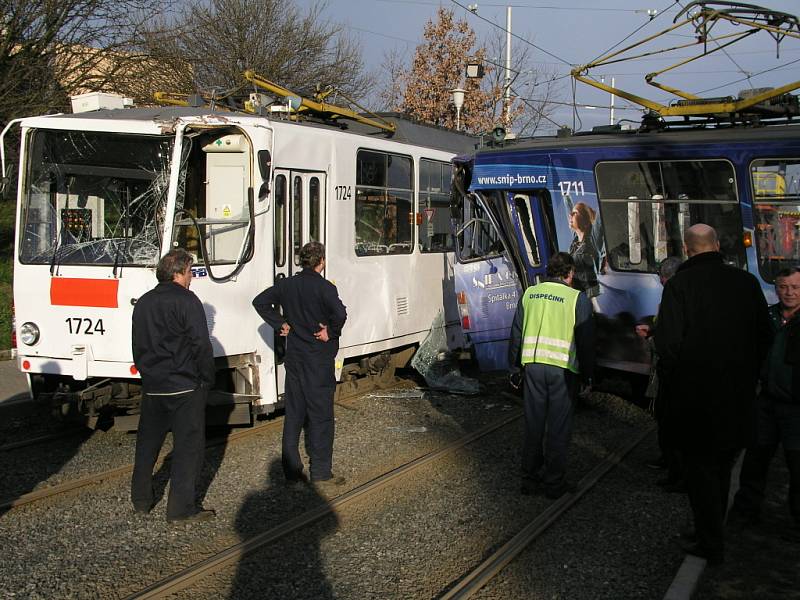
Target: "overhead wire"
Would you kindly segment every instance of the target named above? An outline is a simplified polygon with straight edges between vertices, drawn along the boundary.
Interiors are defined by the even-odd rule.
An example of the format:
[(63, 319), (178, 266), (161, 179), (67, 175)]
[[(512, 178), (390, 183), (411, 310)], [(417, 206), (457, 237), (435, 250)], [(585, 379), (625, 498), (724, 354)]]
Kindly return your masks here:
[(660, 18), (664, 14), (672, 8), (675, 4), (679, 4), (679, 0), (674, 0), (669, 5), (660, 11), (657, 11), (656, 15), (655, 15), (634, 30), (624, 38), (601, 53), (590, 62), (593, 62), (607, 54), (619, 46), (641, 30), (646, 27), (656, 19)]
[[(572, 63), (561, 57), (556, 55), (537, 45), (527, 39), (512, 32), (508, 32), (513, 37), (527, 44), (545, 54), (565, 64), (572, 66)], [(505, 27), (472, 11), (457, 0), (449, 0), (454, 4), (478, 18), (491, 25), (505, 32), (507, 31)]]
[(800, 63), (800, 58), (787, 63), (755, 73), (749, 75), (751, 76), (736, 80), (717, 86), (700, 91), (698, 94), (701, 94), (717, 90), (734, 84), (739, 83), (764, 74), (767, 73), (783, 69), (797, 63)]

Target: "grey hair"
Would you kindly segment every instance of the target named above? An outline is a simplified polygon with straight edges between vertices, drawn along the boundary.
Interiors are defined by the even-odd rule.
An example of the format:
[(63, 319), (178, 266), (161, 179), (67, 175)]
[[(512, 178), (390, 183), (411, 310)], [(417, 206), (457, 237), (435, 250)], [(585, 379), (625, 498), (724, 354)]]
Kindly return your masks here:
[(675, 274), (682, 263), (682, 261), (679, 257), (671, 256), (663, 260), (658, 267), (658, 274), (664, 281), (668, 280)]
[(172, 250), (160, 259), (156, 269), (156, 275), (158, 282), (162, 283), (167, 282), (172, 282), (174, 279), (174, 275), (182, 273), (195, 262), (192, 255), (183, 248), (177, 248)]

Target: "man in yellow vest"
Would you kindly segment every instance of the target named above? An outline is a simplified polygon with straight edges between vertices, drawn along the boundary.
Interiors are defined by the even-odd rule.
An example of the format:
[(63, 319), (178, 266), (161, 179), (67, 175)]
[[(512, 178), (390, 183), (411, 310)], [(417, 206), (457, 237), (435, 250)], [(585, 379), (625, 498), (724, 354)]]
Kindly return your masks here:
[(524, 392), (525, 434), (522, 460), (523, 478), (521, 493), (529, 495), (541, 490), (549, 498), (555, 499), (576, 488), (565, 479), (567, 447), (571, 437), (574, 396), (579, 382), (590, 383), (594, 364), (594, 325), (590, 300), (584, 293), (572, 288), (575, 271), (574, 261), (568, 253), (560, 252), (551, 257), (546, 269), (547, 279), (525, 290), (519, 301), (511, 330), (509, 357), (513, 377), (522, 365), (524, 372)]

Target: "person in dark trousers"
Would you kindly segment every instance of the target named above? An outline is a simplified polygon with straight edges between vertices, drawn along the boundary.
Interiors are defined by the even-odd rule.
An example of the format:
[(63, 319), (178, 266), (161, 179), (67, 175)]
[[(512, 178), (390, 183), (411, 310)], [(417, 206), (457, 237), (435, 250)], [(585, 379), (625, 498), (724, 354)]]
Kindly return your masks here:
[[(658, 459), (648, 461), (647, 466), (651, 468), (668, 470), (666, 476), (656, 482), (667, 492), (685, 492), (685, 487), (679, 449), (675, 448), (673, 438), (668, 431), (669, 424), (666, 420), (666, 403), (669, 396), (667, 392), (668, 382), (659, 382), (657, 371), (658, 355), (653, 347), (651, 359), (652, 363), (649, 384), (645, 395), (652, 399), (653, 412), (658, 425), (658, 442), (661, 455)], [(675, 274), (682, 263), (681, 258), (672, 256), (665, 259), (659, 264), (658, 271), (659, 279), (662, 286)], [(658, 325), (657, 318), (652, 326), (637, 326), (637, 334), (647, 337), (650, 344), (654, 346), (653, 336)]]
[(160, 259), (156, 271), (158, 286), (143, 295), (135, 304), (132, 319), (132, 342), (134, 362), (142, 378), (142, 399), (131, 488), (131, 497), (135, 512), (148, 513), (153, 505), (153, 469), (167, 432), (171, 429), (173, 436), (170, 491), (167, 506), (167, 521), (206, 520), (215, 517), (214, 511), (197, 506), (196, 492), (197, 482), (204, 461), (205, 439), (205, 412), (207, 393), (215, 378), (214, 358), (203, 305), (194, 293), (190, 291), (192, 256), (183, 249), (174, 249)]
[(509, 349), (509, 363), (512, 367), (512, 382), (521, 365), (524, 371), (524, 398), (525, 432), (522, 459), (523, 480), (521, 491), (525, 496), (535, 493), (541, 488), (548, 498), (556, 498), (576, 488), (565, 479), (567, 450), (572, 430), (573, 403), (579, 379), (590, 384), (594, 366), (594, 326), (591, 303), (584, 292), (573, 289), (575, 262), (568, 253), (560, 252), (550, 258), (546, 269), (547, 279), (526, 289), (519, 301), (512, 325)]
[(334, 430), (335, 357), (338, 352), (340, 336), (347, 317), (346, 309), (339, 297), (335, 286), (320, 275), (326, 265), (324, 245), (318, 242), (308, 242), (300, 251), (301, 272), (289, 278), (281, 279), (253, 299), (253, 306), (261, 317), (280, 335), (286, 337), (285, 367), (286, 371), (285, 396), (285, 414), (282, 443), (282, 464), (286, 480), (291, 483), (307, 481), (299, 451), (299, 438), (302, 428), (306, 427), (306, 446), (310, 456), (310, 478), (324, 490), (343, 484), (345, 479), (332, 475), (332, 461)]
[(723, 525), (727, 508), (731, 471), (735, 459), (752, 436), (754, 400), (760, 365), (769, 347), (771, 335), (765, 298), (755, 277), (743, 270), (725, 264), (715, 230), (706, 224), (695, 224), (685, 232), (684, 243), (688, 259), (665, 285), (657, 321), (655, 344), (659, 356), (658, 371), (659, 381), (668, 383), (666, 405), (668, 429), (683, 457), (685, 480), (694, 519), (694, 540), (684, 544), (687, 553), (706, 558), (709, 565), (720, 564), (724, 558), (724, 540)]
[(764, 498), (770, 464), (779, 444), (782, 445), (790, 477), (789, 496), (789, 508), (793, 521), (793, 526), (784, 532), (783, 537), (800, 542), (800, 267), (789, 267), (778, 272), (775, 279), (775, 287), (779, 302), (769, 308), (769, 313), (775, 337), (762, 373), (762, 384), (757, 406), (757, 436), (754, 444), (746, 450), (740, 476), (740, 488), (736, 496), (732, 512), (743, 525), (751, 525), (758, 522)]

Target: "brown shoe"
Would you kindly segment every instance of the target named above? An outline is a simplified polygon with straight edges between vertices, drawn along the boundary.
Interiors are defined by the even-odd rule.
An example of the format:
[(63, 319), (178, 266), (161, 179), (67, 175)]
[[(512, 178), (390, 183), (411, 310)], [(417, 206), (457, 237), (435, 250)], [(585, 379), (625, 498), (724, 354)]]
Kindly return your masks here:
[(167, 517), (167, 522), (172, 523), (180, 522), (183, 523), (195, 522), (213, 520), (216, 516), (214, 509), (199, 509), (198, 511), (190, 514), (174, 517)]
[(312, 483), (317, 490), (324, 493), (329, 494), (338, 492), (340, 488), (346, 484), (346, 478), (339, 476), (332, 476), (331, 478), (324, 480), (312, 480)]

